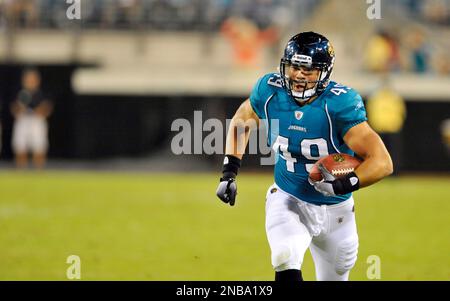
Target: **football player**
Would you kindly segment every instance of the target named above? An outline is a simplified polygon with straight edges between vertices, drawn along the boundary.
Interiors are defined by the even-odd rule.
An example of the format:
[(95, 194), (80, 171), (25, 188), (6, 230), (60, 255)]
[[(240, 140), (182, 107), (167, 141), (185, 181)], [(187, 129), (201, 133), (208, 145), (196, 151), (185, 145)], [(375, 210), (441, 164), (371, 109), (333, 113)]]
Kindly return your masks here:
[[(268, 190), (266, 196), (266, 232), (271, 251), (271, 259), (276, 281), (302, 281), (301, 268), (305, 252), (309, 247), (313, 257), (317, 280), (348, 281), (349, 273), (357, 259), (358, 237), (354, 211), (353, 191), (375, 183), (393, 172), (393, 163), (381, 139), (368, 125), (363, 100), (355, 90), (330, 80), (335, 60), (335, 54), (331, 43), (325, 36), (313, 32), (302, 32), (289, 39), (280, 63), (279, 72), (265, 75), (258, 80), (249, 98), (242, 103), (232, 119), (227, 137), (223, 171), (216, 194), (224, 202), (234, 206), (237, 193), (236, 178), (249, 136), (249, 130), (242, 130), (249, 120), (264, 121), (268, 127), (268, 141), (278, 153), (274, 169), (275, 182)], [(362, 164), (353, 172), (342, 178), (335, 178), (330, 174), (324, 174), (324, 180), (316, 183), (308, 179), (309, 171), (316, 161), (332, 153), (356, 154), (363, 159)], [(271, 127), (272, 120), (278, 120), (278, 128)]]

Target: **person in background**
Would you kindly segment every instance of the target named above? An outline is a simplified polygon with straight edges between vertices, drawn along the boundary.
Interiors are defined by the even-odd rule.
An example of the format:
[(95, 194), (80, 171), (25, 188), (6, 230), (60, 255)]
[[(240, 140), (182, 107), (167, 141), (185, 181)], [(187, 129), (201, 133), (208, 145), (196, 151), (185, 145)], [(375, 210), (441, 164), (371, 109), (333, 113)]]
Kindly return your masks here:
[(367, 110), (369, 122), (371, 126), (380, 136), (389, 152), (396, 167), (393, 173), (395, 176), (401, 168), (402, 149), (401, 132), (406, 116), (406, 108), (404, 100), (399, 93), (398, 94), (389, 83), (388, 76), (384, 75), (381, 86), (369, 97), (367, 104)]
[(379, 29), (369, 40), (365, 52), (365, 65), (367, 70), (373, 73), (398, 72), (403, 68), (403, 62), (401, 61), (399, 40), (398, 40), (396, 32), (392, 30)]
[(30, 28), (36, 26), (39, 22), (39, 7), (34, 0), (5, 0), (0, 2), (0, 4), (3, 4), (3, 9), (10, 23), (13, 27)]
[(365, 51), (365, 64), (366, 68), (369, 72), (376, 73), (383, 73), (389, 71), (389, 65), (391, 54), (392, 49), (389, 41), (385, 38), (384, 31), (380, 30), (370, 38), (367, 44)]
[(431, 56), (431, 50), (430, 46), (427, 42), (425, 32), (419, 28), (414, 30), (410, 34), (408, 44), (409, 44), (411, 65), (411, 71), (415, 73), (425, 73), (430, 71), (429, 60)]
[(45, 164), (48, 147), (48, 130), (47, 119), (50, 115), (52, 111), (52, 105), (50, 101), (45, 98), (40, 88), (41, 82), (41, 76), (37, 69), (26, 69), (22, 75), (22, 88), (19, 92), (16, 98), (11, 105), (11, 112), (15, 119), (13, 128), (12, 139), (12, 145), (15, 156), (16, 166), (19, 168), (25, 168), (28, 164), (28, 155), (31, 151), (33, 164), (37, 168), (43, 168)]
[(278, 35), (276, 27), (268, 27), (263, 30), (259, 29), (256, 23), (251, 19), (244, 17), (231, 17), (224, 21), (221, 27), (221, 33), (230, 43), (234, 52), (234, 58), (237, 66), (244, 67), (254, 67), (261, 64), (261, 53), (264, 47), (273, 43), (276, 41)]
[(450, 157), (450, 118), (447, 118), (441, 122), (441, 130), (442, 140), (447, 150), (447, 153)]

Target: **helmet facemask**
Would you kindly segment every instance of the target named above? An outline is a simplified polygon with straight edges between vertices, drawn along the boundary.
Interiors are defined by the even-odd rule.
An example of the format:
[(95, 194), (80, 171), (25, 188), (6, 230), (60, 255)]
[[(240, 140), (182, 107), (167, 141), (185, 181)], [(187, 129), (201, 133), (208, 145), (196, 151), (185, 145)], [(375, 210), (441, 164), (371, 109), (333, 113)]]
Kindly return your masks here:
[[(292, 59), (290, 60), (283, 58), (280, 63), (280, 73), (283, 80), (283, 84), (289, 94), (297, 101), (301, 103), (308, 101), (312, 96), (320, 95), (328, 84), (330, 76), (330, 68), (315, 66), (313, 67), (310, 57), (304, 56), (298, 56), (294, 55)], [(303, 67), (319, 70), (319, 74), (317, 80), (313, 81), (304, 81), (300, 82), (304, 85), (303, 91), (295, 91), (293, 87), (293, 83), (300, 83), (289, 77), (289, 71), (288, 71), (291, 66), (294, 66), (298, 68)], [(307, 89), (308, 84), (315, 83), (314, 87)]]

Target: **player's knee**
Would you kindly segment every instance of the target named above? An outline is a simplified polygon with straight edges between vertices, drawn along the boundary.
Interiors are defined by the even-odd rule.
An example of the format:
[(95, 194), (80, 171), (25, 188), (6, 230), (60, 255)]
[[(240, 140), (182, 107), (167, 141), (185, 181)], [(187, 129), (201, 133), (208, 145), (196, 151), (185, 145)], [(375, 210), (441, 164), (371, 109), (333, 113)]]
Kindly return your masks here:
[(282, 245), (273, 249), (271, 257), (272, 263), (273, 268), (277, 271), (281, 271), (289, 269), (300, 269), (301, 264), (299, 259), (297, 258), (295, 250), (291, 246), (287, 245)]
[(349, 271), (353, 268), (355, 264), (357, 259), (358, 247), (359, 246), (358, 242), (358, 238), (353, 238), (351, 239), (342, 241), (337, 248), (336, 259), (335, 270), (337, 274), (342, 275)]
[(272, 265), (276, 271), (284, 268), (288, 263), (291, 256), (291, 251), (289, 247), (290, 246), (284, 245), (273, 250), (272, 253), (271, 257), (272, 261)]

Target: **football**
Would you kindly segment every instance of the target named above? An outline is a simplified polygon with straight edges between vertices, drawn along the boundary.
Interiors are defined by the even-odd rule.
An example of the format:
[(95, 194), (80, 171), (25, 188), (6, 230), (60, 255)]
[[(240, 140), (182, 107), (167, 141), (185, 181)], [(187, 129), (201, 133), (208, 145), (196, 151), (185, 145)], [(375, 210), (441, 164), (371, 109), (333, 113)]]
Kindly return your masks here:
[(313, 181), (320, 181), (324, 178), (318, 167), (320, 164), (334, 176), (337, 178), (344, 176), (354, 171), (361, 163), (361, 161), (355, 157), (344, 153), (335, 153), (322, 158), (315, 163), (310, 171), (309, 176)]

